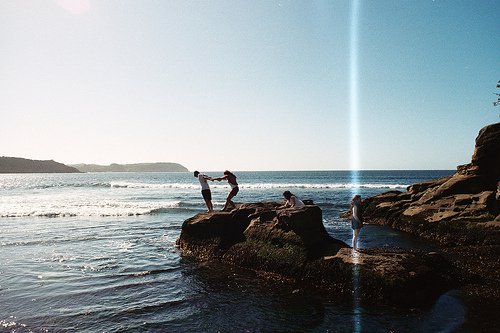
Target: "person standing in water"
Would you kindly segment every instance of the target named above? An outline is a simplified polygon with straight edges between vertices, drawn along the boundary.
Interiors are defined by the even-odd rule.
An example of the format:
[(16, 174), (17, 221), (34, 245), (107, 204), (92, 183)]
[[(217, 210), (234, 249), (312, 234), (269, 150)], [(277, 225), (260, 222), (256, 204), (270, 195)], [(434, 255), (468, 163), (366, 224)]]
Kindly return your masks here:
[(359, 233), (361, 229), (363, 226), (363, 221), (361, 207), (361, 196), (359, 195), (355, 195), (352, 199), (350, 207), (352, 209), (350, 209), (352, 213), (351, 224), (352, 230), (353, 228), (352, 248), (356, 251), (358, 250), (357, 244)]
[(230, 206), (235, 208), (235, 205), (231, 198), (235, 197), (238, 193), (239, 191), (239, 187), (236, 179), (237, 177), (231, 172), (227, 170), (225, 170), (222, 177), (215, 178), (213, 179), (219, 181), (223, 180), (227, 180), (231, 188), (231, 190), (227, 197), (225, 205), (222, 211), (226, 211)]
[(199, 181), (201, 186), (201, 192), (207, 207), (209, 213), (213, 212), (213, 208), (211, 192), (209, 185), (207, 181), (209, 180), (213, 181), (213, 178), (201, 173), (198, 171), (194, 171), (194, 177), (198, 178)]

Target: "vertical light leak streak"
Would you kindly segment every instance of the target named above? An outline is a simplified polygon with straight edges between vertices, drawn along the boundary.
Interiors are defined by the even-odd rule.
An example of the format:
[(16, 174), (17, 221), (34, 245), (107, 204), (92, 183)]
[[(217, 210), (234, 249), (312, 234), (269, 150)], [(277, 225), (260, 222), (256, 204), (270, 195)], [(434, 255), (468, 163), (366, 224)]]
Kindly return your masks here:
[[(359, 189), (359, 121), (358, 98), (358, 39), (359, 17), (359, 10), (360, 4), (359, 0), (352, 0), (351, 4), (350, 27), (350, 158), (351, 182), (353, 185), (351, 188), (351, 196), (354, 196)], [(359, 300), (360, 277), (359, 262), (359, 253), (352, 251), (352, 260), (353, 264), (352, 273), (353, 303), (353, 332), (358, 333), (362, 332), (362, 311)]]
[(359, 176), (358, 172), (360, 167), (359, 162), (359, 130), (358, 97), (358, 43), (359, 11), (359, 0), (354, 0), (351, 2), (350, 29), (350, 159), (351, 181), (354, 186), (351, 187), (352, 196), (358, 191), (359, 185)]
[(353, 324), (353, 333), (362, 333), (362, 309), (360, 303), (360, 277), (359, 258), (360, 254), (353, 250), (352, 253), (352, 260), (353, 264), (352, 269), (352, 283), (353, 293), (352, 291), (353, 299), (353, 312), (352, 316)]

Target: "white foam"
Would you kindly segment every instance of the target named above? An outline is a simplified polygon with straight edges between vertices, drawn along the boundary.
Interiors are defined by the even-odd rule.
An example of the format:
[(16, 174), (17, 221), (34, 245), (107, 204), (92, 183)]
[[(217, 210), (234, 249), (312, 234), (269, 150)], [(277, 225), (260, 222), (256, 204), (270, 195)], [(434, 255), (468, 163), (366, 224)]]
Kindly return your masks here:
[(16, 202), (12, 202), (9, 204), (2, 204), (0, 210), (0, 217), (27, 217), (31, 216), (38, 217), (62, 217), (85, 216), (127, 216), (153, 214), (159, 212), (163, 209), (172, 209), (180, 207), (181, 201), (135, 202), (122, 201), (109, 199), (99, 200), (86, 198), (78, 201), (72, 200), (59, 201), (55, 200), (51, 201), (48, 200)]
[[(32, 183), (28, 184), (12, 181), (10, 182), (0, 182), (0, 189), (5, 189), (9, 190), (22, 188), (27, 189), (42, 189), (54, 187), (59, 188), (105, 188), (118, 189), (122, 188), (139, 189), (169, 189), (192, 190), (199, 190), (200, 186), (197, 182), (183, 183), (153, 183), (133, 182), (121, 181), (101, 182), (87, 182), (65, 183), (54, 183), (50, 184), (40, 183)], [(401, 184), (395, 184), (385, 183), (387, 184), (371, 183), (359, 184), (355, 182), (349, 183), (257, 183), (246, 183), (242, 182), (239, 188), (250, 189), (270, 189), (293, 188), (327, 189), (358, 188), (379, 188), (383, 189), (387, 188), (392, 189), (401, 188), (405, 188), (409, 185)], [(230, 187), (226, 182), (209, 182), (210, 187), (216, 189)]]
[(198, 189), (200, 188), (199, 184), (183, 183), (162, 183), (158, 184), (152, 183), (145, 183), (123, 182), (111, 182), (110, 185), (113, 188), (125, 188), (148, 189)]
[(252, 184), (239, 186), (242, 188), (255, 189), (291, 188), (316, 189), (348, 189), (355, 188), (392, 189), (405, 188), (409, 185), (397, 184), (383, 184), (369, 183), (365, 184), (343, 183), (316, 184), (302, 183), (292, 183), (288, 184), (280, 183), (263, 183), (259, 184)]
[[(239, 185), (240, 188), (245, 189), (275, 189), (288, 188), (321, 189), (340, 189), (344, 188), (348, 189), (355, 188), (371, 188), (392, 189), (405, 188), (409, 185), (403, 184), (386, 184), (368, 183), (364, 184), (348, 183), (332, 183), (322, 184), (300, 183), (264, 183), (246, 184), (244, 183)], [(198, 190), (200, 189), (199, 184), (174, 183), (162, 184), (136, 183), (126, 182), (111, 182), (111, 187), (116, 188), (132, 188), (155, 189), (175, 189)], [(230, 186), (226, 184), (210, 184), (210, 187), (214, 189), (223, 188), (227, 188)]]

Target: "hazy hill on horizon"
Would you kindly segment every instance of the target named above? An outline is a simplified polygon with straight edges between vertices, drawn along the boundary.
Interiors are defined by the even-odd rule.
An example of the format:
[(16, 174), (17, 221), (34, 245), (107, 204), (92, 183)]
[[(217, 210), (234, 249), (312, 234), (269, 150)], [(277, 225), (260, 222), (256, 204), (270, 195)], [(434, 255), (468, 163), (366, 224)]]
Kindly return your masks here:
[(187, 168), (178, 163), (166, 162), (157, 162), (155, 163), (145, 163), (123, 164), (118, 164), (114, 163), (109, 165), (87, 164), (75, 164), (71, 166), (77, 169), (82, 172), (190, 172)]
[(53, 160), (34, 160), (22, 158), (1, 156), (0, 159), (0, 173), (80, 173), (79, 169), (60, 163), (56, 162)]

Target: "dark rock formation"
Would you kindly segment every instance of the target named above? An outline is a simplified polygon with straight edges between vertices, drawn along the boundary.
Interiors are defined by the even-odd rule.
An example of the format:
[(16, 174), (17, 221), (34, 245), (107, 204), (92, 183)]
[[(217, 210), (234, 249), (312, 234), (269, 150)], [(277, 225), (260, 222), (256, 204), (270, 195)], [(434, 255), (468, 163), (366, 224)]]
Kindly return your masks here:
[(486, 298), (497, 304), (500, 297), (498, 273), (500, 266), (500, 122), (481, 129), (476, 139), (475, 149), (470, 163), (457, 167), (457, 172), (449, 177), (420, 183), (409, 186), (406, 192), (391, 191), (363, 200), (364, 218), (370, 223), (384, 224), (419, 236), (438, 241), (443, 247), (443, 251), (461, 273), (462, 277), (468, 281), (464, 290), (470, 295), (476, 295), (483, 303)]
[(232, 212), (201, 213), (185, 221), (177, 243), (184, 255), (190, 255), (203, 260), (219, 260), (224, 262), (294, 280), (303, 284), (321, 287), (335, 295), (350, 297), (355, 293), (362, 301), (373, 302), (381, 301), (413, 304), (431, 299), (449, 287), (448, 266), (445, 260), (438, 254), (385, 249), (355, 252), (346, 244), (329, 236), (323, 225), (321, 209), (313, 204), (297, 209), (277, 209), (278, 203), (239, 204)]
[[(439, 241), (445, 245), (468, 245), (499, 244), (500, 230), (494, 228), (497, 224), (500, 210), (500, 122), (483, 128), (476, 139), (476, 147), (470, 164), (459, 166), (456, 173), (451, 176), (432, 181), (420, 183), (409, 186), (406, 192), (391, 191), (365, 199), (363, 203), (365, 219), (372, 223), (387, 224), (394, 228)], [(497, 222), (486, 223), (496, 219)]]
[(471, 163), (465, 166), (459, 167), (459, 172), (464, 173), (468, 171), (481, 175), (490, 180), (493, 181), (500, 179), (500, 123), (496, 123), (485, 127), (481, 129), (476, 139), (475, 148), (472, 158)]
[(56, 162), (52, 160), (33, 160), (21, 158), (9, 157), (0, 157), (0, 173), (79, 173), (80, 171), (72, 167)]
[(163, 162), (156, 163), (148, 163), (126, 164), (113, 164), (106, 166), (102, 165), (90, 164), (77, 164), (72, 166), (76, 168), (82, 172), (188, 172), (189, 170), (183, 166), (177, 163)]

